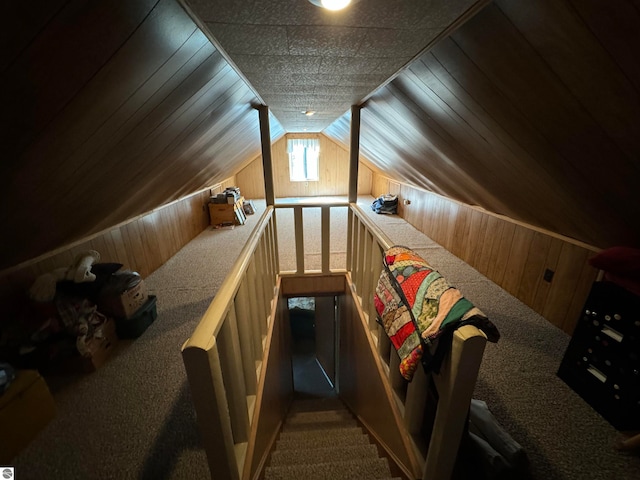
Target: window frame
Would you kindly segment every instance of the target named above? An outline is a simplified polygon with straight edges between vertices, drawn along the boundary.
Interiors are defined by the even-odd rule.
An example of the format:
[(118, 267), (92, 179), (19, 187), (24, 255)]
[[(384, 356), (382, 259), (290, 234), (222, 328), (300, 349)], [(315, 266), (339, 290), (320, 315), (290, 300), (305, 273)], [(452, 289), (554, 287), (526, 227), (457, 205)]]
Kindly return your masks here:
[[(287, 139), (287, 149), (289, 164), (289, 180), (292, 182), (320, 182), (320, 141), (316, 138), (300, 138), (298, 139)], [(298, 156), (294, 155), (296, 150), (300, 151), (302, 148), (302, 159)], [(302, 160), (303, 165), (295, 165)], [(309, 170), (310, 166), (313, 170), (311, 173)], [(302, 167), (302, 175), (299, 174)], [(309, 158), (311, 156), (316, 158)]]

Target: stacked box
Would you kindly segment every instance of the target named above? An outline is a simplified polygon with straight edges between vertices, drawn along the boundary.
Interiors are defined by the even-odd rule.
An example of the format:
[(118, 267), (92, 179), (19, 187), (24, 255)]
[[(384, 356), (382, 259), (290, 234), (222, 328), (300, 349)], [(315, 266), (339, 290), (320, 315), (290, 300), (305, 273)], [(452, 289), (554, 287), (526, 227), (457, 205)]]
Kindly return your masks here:
[(94, 337), (86, 341), (87, 355), (75, 354), (62, 359), (49, 367), (52, 373), (72, 374), (79, 373), (92, 373), (101, 367), (108, 359), (118, 341), (115, 322), (112, 318), (107, 318), (102, 327), (102, 337)]
[(211, 204), (210, 202), (209, 207), (210, 221), (211, 225), (226, 224), (235, 224), (235, 212), (234, 205), (222, 204)]
[(111, 318), (107, 319), (102, 327), (102, 338), (93, 338), (88, 341), (87, 345), (90, 355), (81, 357), (81, 366), (83, 371), (88, 373), (96, 370), (102, 366), (111, 354), (114, 347), (117, 342), (118, 338), (116, 334), (116, 324)]
[(123, 314), (121, 317), (128, 318), (134, 315), (146, 302), (148, 298), (148, 293), (144, 280), (140, 280), (140, 282), (135, 286), (127, 290), (121, 294), (120, 299)]
[(138, 338), (153, 322), (157, 317), (156, 296), (150, 295), (145, 303), (134, 315), (129, 318), (120, 318), (116, 319), (116, 332), (118, 337), (122, 339), (131, 339)]
[(235, 204), (225, 204), (209, 203), (210, 225), (243, 225), (246, 220), (243, 207), (244, 199), (245, 198), (241, 197)]
[(139, 279), (136, 284), (123, 291), (113, 291), (107, 288), (101, 293), (98, 305), (100, 312), (115, 318), (128, 318), (134, 315), (146, 302), (148, 298), (148, 293), (146, 285), (143, 279)]

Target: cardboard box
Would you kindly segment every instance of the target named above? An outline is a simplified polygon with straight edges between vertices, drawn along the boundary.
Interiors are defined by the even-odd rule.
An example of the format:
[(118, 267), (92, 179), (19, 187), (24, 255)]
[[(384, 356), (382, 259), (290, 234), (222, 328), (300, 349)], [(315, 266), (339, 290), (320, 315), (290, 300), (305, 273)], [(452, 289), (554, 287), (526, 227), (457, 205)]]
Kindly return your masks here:
[[(243, 225), (246, 219), (243, 208), (244, 197), (239, 197), (238, 201), (228, 204), (209, 203), (210, 225), (230, 224)], [(233, 199), (233, 197), (226, 197)]]
[(115, 320), (116, 324), (116, 333), (119, 339), (131, 339), (138, 338), (153, 322), (157, 317), (156, 296), (150, 295), (145, 305), (138, 310), (131, 318), (119, 318)]
[(210, 223), (212, 225), (216, 225), (225, 223), (234, 224), (236, 223), (236, 218), (234, 210), (234, 205), (224, 204), (215, 204), (209, 203)]
[(101, 313), (109, 316), (119, 318), (130, 318), (145, 304), (148, 299), (148, 291), (143, 279), (140, 279), (138, 284), (120, 293), (109, 291), (101, 293), (98, 303), (98, 308)]
[(87, 341), (86, 346), (89, 352), (89, 355), (81, 355), (74, 347), (74, 353), (70, 356), (59, 359), (50, 365), (47, 373), (58, 374), (67, 374), (92, 373), (103, 365), (110, 356), (118, 340), (116, 333), (115, 321), (111, 318), (107, 318), (102, 328), (102, 338), (94, 337)]
[(123, 315), (116, 315), (119, 317), (129, 318), (135, 314), (146, 302), (148, 298), (148, 294), (146, 285), (142, 279), (136, 286), (122, 293), (120, 297), (123, 313)]
[(89, 373), (95, 371), (103, 365), (109, 357), (114, 347), (118, 340), (114, 319), (108, 318), (102, 328), (102, 338), (92, 338), (87, 342), (87, 346), (90, 352), (90, 356), (80, 356), (80, 369), (85, 372)]
[(37, 370), (19, 370), (14, 381), (0, 398), (0, 465), (9, 465), (14, 457), (27, 446), (55, 415), (55, 403), (46, 383)]

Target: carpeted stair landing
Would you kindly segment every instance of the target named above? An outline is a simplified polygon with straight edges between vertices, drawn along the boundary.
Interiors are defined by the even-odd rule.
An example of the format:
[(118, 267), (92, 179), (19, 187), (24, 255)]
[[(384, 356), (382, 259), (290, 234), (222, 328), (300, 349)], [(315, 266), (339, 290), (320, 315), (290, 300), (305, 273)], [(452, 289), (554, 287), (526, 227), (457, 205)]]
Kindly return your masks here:
[(387, 459), (379, 457), (377, 448), (338, 398), (334, 398), (311, 400), (296, 400), (292, 405), (265, 471), (264, 480), (345, 480), (352, 479), (393, 480)]

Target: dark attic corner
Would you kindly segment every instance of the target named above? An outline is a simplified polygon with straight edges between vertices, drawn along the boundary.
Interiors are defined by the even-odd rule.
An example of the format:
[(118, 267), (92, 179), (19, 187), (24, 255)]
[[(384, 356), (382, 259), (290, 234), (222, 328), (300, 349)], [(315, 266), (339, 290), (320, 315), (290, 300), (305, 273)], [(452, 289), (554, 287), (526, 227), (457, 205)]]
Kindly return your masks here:
[[(639, 477), (640, 361), (638, 354), (640, 275), (640, 5), (637, 0), (449, 0), (358, 0), (331, 12), (318, 0), (223, 1), (217, 0), (35, 0), (2, 4), (0, 48), (1, 143), (0, 237), (0, 470), (5, 478), (228, 478), (234, 480), (322, 477), (329, 462), (332, 478), (434, 478), (629, 479)], [(500, 342), (486, 342), (473, 320), (452, 332), (451, 374), (406, 381), (397, 365), (407, 357), (378, 326), (374, 298), (385, 252), (393, 245), (411, 249), (481, 311), (500, 331)], [(287, 298), (313, 297), (322, 313), (287, 312)], [(467, 415), (475, 410), (477, 422), (501, 427), (483, 436)], [(416, 304), (428, 298), (425, 284)]]

